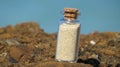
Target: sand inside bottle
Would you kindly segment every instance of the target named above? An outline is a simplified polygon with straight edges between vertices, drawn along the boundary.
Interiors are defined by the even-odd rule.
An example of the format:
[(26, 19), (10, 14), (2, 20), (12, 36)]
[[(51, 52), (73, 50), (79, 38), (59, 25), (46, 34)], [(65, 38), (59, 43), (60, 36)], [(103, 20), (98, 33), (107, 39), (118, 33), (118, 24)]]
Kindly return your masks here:
[(67, 24), (69, 23), (62, 23), (59, 27), (58, 40), (57, 44), (56, 59), (59, 61), (63, 61), (76, 62), (78, 53), (78, 42), (80, 25), (79, 23), (69, 24), (71, 23)]

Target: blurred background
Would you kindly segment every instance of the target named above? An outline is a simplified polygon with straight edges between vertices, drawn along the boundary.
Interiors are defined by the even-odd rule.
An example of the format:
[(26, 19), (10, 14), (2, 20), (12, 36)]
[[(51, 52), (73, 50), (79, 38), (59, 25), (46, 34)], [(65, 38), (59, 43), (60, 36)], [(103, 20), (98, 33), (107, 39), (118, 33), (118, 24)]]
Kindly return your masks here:
[(76, 8), (78, 8), (80, 10), (81, 14), (78, 19), (80, 21), (81, 25), (81, 33), (83, 34), (87, 34), (92, 32), (95, 31), (103, 32), (107, 31), (114, 32), (120, 32), (120, 0), (0, 0), (0, 27), (3, 27), (9, 25), (14, 25), (18, 23), (25, 22), (29, 21), (38, 22), (41, 28), (43, 28), (45, 32), (52, 33), (57, 32), (58, 28), (58, 24), (59, 24), (61, 18), (63, 18), (63, 15), (61, 13), (65, 7)]

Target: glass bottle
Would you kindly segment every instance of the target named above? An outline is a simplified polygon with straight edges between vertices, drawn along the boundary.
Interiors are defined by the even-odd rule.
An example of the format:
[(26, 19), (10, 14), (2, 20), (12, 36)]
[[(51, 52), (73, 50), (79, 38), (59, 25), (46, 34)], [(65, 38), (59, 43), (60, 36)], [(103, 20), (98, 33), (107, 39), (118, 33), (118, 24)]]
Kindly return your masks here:
[(75, 8), (64, 8), (64, 18), (62, 22), (59, 26), (59, 29), (57, 39), (57, 41), (56, 54), (55, 58), (57, 61), (61, 61), (72, 62), (76, 62), (78, 58), (78, 49), (79, 45), (78, 47), (79, 39), (80, 25), (76, 19), (77, 19), (79, 13), (77, 9)]

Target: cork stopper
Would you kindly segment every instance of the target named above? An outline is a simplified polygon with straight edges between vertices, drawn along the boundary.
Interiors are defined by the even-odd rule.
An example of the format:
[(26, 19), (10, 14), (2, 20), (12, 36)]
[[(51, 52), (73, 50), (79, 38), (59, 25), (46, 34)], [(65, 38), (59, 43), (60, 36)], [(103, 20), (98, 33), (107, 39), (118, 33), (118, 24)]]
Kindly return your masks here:
[(64, 19), (67, 20), (76, 20), (79, 14), (78, 9), (74, 8), (64, 8)]

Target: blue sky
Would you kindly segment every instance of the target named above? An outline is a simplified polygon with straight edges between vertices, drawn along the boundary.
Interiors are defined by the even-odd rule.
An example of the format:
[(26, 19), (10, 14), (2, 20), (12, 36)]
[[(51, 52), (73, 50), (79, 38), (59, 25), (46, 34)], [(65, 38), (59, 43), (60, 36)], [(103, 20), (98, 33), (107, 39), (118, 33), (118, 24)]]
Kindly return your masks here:
[(81, 16), (79, 16), (78, 20), (80, 20), (81, 26), (81, 33), (83, 34), (87, 34), (93, 32), (95, 30), (99, 31), (100, 32), (110, 31), (113, 32), (120, 32), (120, 0), (0, 0), (0, 27), (2, 27), (8, 25), (16, 25), (14, 24), (28, 21), (34, 21), (39, 23), (41, 28), (42, 28), (46, 31), (44, 32), (52, 33), (57, 32), (58, 28), (58, 24), (59, 24), (61, 18), (63, 18), (63, 16), (60, 12), (62, 11), (64, 7), (78, 8), (80, 10), (81, 14)]

